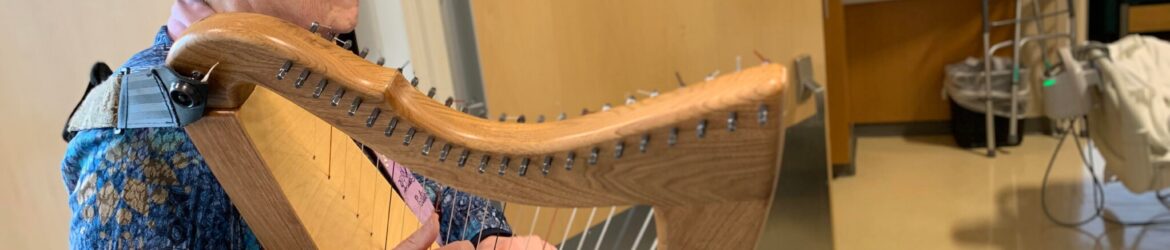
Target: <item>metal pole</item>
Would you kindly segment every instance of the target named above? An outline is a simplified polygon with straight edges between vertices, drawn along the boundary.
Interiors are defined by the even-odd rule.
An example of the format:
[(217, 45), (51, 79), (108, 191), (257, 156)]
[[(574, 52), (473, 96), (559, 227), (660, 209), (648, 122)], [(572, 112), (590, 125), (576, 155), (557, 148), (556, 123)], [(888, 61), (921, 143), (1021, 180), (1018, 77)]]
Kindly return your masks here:
[[(1009, 144), (1016, 144), (1019, 142), (1018, 123), (1017, 115), (1019, 112), (1018, 107), (1019, 99), (1016, 94), (1019, 90), (1020, 77), (1020, 60), (1022, 45), (1020, 41), (1022, 33), (1022, 22), (1019, 21), (1022, 17), (1023, 7), (1022, 0), (1016, 0), (1015, 19), (1018, 21), (1014, 24), (1013, 51), (1011, 87), (1009, 92), (1010, 98), (1009, 128), (1007, 142)], [(1035, 2), (1039, 0), (1031, 0)]]
[(991, 65), (990, 40), (991, 24), (989, 13), (989, 0), (982, 0), (983, 33), (982, 35), (984, 56), (985, 105), (986, 109), (985, 116), (987, 157), (995, 157), (996, 154), (995, 149), (996, 149), (994, 132), (994, 117), (992, 112), (993, 104), (991, 97)]

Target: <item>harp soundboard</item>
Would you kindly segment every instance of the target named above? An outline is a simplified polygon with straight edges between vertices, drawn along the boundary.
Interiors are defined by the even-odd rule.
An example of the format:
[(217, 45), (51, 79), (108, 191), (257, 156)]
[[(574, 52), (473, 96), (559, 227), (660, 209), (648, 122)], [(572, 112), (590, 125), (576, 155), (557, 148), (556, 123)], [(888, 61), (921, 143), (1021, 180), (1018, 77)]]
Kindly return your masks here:
[[(753, 249), (761, 234), (778, 176), (783, 139), (787, 70), (783, 65), (765, 63), (611, 109), (558, 120), (539, 123), (499, 122), (465, 114), (417, 89), (418, 81), (406, 80), (399, 71), (374, 64), (301, 27), (261, 14), (217, 14), (191, 26), (172, 48), (166, 64), (181, 72), (203, 72), (218, 64), (209, 77), (208, 115), (186, 129), (261, 242), (270, 248), (386, 248), (391, 229), (379, 229), (380, 219), (392, 220), (391, 216), (363, 220), (362, 216), (395, 209), (393, 196), (373, 167), (346, 168), (347, 184), (333, 184), (335, 169), (298, 169), (281, 157), (262, 156), (257, 149), (282, 150), (290, 143), (321, 143), (290, 138), (258, 138), (262, 141), (280, 141), (287, 145), (258, 145), (255, 132), (289, 124), (286, 120), (247, 119), (283, 114), (248, 114), (245, 103), (273, 103), (300, 107), (299, 113), (324, 122), (329, 133), (353, 138), (417, 173), (452, 187), (512, 206), (538, 207), (570, 208), (573, 212), (569, 224), (586, 219), (575, 212), (592, 209), (586, 227), (604, 222), (593, 217), (636, 205), (651, 206), (657, 239), (637, 239), (659, 249)], [(537, 233), (554, 244), (564, 243), (568, 234), (538, 226), (515, 230), (517, 234)], [(381, 186), (354, 199), (348, 185)], [(514, 226), (522, 227), (530, 221), (512, 219)], [(329, 145), (330, 150), (349, 148)]]

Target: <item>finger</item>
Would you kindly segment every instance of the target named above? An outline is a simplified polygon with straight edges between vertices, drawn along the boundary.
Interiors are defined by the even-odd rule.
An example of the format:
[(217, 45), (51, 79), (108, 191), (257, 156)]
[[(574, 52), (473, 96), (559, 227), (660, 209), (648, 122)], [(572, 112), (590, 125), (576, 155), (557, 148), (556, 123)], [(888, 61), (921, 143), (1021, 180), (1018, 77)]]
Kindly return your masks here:
[(438, 249), (441, 250), (473, 250), (475, 249), (473, 245), (468, 241), (456, 241), (458, 242), (453, 242), (446, 245)]
[(398, 244), (394, 249), (399, 250), (423, 250), (430, 247), (438, 236), (438, 220), (433, 218), (403, 241)]

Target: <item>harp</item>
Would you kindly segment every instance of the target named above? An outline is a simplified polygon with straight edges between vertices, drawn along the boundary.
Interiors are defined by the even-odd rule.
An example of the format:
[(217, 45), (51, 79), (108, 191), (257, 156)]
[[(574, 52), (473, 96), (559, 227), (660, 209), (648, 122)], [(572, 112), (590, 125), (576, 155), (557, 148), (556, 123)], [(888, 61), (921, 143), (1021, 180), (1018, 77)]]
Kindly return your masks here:
[[(396, 70), (375, 65), (300, 27), (266, 16), (251, 14), (219, 14), (195, 24), (174, 45), (166, 63), (180, 72), (202, 72), (217, 65), (208, 75), (212, 86), (207, 101), (208, 115), (186, 128), (210, 167), (264, 245), (275, 249), (298, 248), (384, 248), (388, 232), (362, 219), (360, 210), (384, 210), (385, 197), (345, 203), (344, 187), (329, 184), (331, 177), (317, 169), (300, 169), (259, 154), (251, 131), (266, 129), (250, 127), (241, 108), (250, 97), (285, 99), (328, 125), (419, 173), (449, 186), (493, 200), (537, 206), (577, 208), (649, 205), (656, 222), (656, 247), (674, 249), (752, 249), (761, 235), (779, 173), (785, 123), (786, 67), (767, 63), (606, 111), (542, 123), (500, 123), (461, 113), (419, 91)], [(344, 178), (361, 178), (360, 184), (386, 182), (372, 169), (350, 171)], [(251, 93), (255, 85), (269, 92)], [(273, 120), (258, 122), (272, 124), (287, 122)]]

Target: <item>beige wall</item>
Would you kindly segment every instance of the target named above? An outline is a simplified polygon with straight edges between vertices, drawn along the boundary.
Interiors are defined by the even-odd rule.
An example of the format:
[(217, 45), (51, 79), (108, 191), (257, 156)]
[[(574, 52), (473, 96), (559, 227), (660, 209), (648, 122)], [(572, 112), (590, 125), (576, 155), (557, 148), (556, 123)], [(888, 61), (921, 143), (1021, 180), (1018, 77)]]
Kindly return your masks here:
[(154, 34), (169, 15), (170, 1), (134, 1), (124, 0), (102, 1), (52, 0), (0, 0), (0, 21), (4, 26), (0, 47), (0, 115), (0, 167), (0, 249), (65, 249), (68, 243), (69, 210), (59, 168), (65, 145), (59, 134), (64, 121), (84, 90), (91, 64), (97, 60), (105, 61), (116, 67), (134, 53), (149, 45)]

